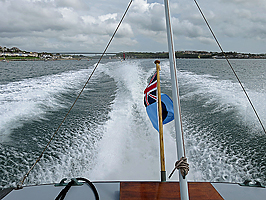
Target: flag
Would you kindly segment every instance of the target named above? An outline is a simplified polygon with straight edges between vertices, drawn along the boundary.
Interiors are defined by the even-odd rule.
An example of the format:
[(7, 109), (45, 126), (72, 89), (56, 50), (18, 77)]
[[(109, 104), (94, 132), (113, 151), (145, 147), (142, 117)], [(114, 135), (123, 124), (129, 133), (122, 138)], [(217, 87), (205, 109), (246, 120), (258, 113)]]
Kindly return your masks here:
[(156, 102), (157, 100), (157, 73), (155, 73), (151, 79), (148, 85), (144, 91), (145, 96), (144, 99), (144, 103), (145, 107), (146, 107)]
[[(151, 79), (148, 85), (144, 91), (144, 104), (146, 108), (147, 113), (152, 123), (154, 128), (158, 131), (159, 131), (158, 125), (158, 121), (157, 102), (157, 73), (155, 73)], [(162, 116), (163, 124), (165, 124), (173, 120), (174, 118), (174, 114), (173, 103), (171, 99), (168, 95), (162, 93), (161, 96), (162, 112)]]

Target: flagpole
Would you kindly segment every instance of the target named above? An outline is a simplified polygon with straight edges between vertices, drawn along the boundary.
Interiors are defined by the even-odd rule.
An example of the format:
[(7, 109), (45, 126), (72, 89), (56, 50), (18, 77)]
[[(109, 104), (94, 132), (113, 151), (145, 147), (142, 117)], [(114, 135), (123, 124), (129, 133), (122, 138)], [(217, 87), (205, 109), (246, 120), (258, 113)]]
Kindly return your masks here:
[[(180, 159), (185, 156), (184, 146), (183, 143), (182, 128), (181, 115), (180, 106), (178, 86), (177, 75), (176, 67), (175, 54), (173, 41), (173, 37), (171, 27), (170, 17), (169, 2), (168, 0), (164, 0), (165, 11), (166, 21), (167, 32), (168, 44), (169, 53), (170, 69), (171, 74), (172, 90), (172, 95), (174, 108), (175, 122), (176, 138), (178, 159)], [(185, 177), (183, 178), (181, 174), (180, 169), (179, 172), (180, 194), (182, 200), (187, 200), (189, 199), (188, 190), (187, 178)]]
[(162, 111), (161, 96), (160, 79), (159, 71), (161, 70), (160, 63), (159, 59), (154, 62), (156, 64), (157, 78), (157, 89), (158, 105), (159, 129), (160, 147), (160, 152), (161, 170), (161, 182), (165, 182), (166, 180), (165, 162), (164, 150), (163, 133), (163, 128)]

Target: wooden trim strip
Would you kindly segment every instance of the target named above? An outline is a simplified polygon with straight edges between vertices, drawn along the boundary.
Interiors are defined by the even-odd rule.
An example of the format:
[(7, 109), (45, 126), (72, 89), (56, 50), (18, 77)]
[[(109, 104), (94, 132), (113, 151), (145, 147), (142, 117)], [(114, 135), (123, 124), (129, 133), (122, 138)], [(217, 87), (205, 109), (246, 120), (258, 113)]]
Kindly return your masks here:
[[(179, 182), (120, 182), (120, 200), (157, 200), (180, 199), (180, 191)], [(224, 200), (221, 196), (209, 182), (189, 182), (188, 184), (189, 192), (189, 196), (190, 200)]]

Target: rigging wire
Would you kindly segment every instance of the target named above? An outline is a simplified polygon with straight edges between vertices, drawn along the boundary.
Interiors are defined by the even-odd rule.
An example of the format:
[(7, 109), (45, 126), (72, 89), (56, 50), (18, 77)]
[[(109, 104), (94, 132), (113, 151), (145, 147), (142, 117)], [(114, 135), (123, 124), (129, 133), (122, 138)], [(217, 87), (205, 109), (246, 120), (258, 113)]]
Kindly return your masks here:
[(227, 56), (223, 50), (223, 49), (215, 35), (206, 18), (204, 14), (196, 0), (194, 0), (194, 1), (202, 16), (210, 31), (215, 40), (223, 55), (224, 55), (227, 62), (234, 74), (241, 87), (247, 98), (257, 118), (265, 134), (266, 134), (266, 131), (264, 126), (254, 106), (248, 94), (241, 81), (233, 67), (230, 62)]
[(92, 76), (96, 70), (103, 57), (110, 45), (114, 37), (123, 21), (133, 1), (134, 0), (130, 0), (130, 1), (123, 15), (114, 32), (104, 50), (100, 58), (94, 68), (86, 82), (80, 92), (76, 98), (74, 102), (67, 113), (58, 127), (43, 150), (42, 152), (35, 162), (29, 170), (24, 176), (17, 188), (22, 188), (22, 186), (25, 180), (29, 174), (35, 166), (40, 160), (46, 150), (50, 144), (56, 134), (64, 122), (74, 106), (84, 90), (90, 80)]

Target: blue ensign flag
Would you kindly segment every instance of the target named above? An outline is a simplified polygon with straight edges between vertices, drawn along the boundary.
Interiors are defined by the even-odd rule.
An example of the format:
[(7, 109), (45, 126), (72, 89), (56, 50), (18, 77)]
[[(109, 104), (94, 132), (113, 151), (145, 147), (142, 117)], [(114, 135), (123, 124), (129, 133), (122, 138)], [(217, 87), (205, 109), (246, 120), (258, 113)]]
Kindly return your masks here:
[[(144, 104), (146, 108), (147, 113), (152, 123), (154, 128), (158, 131), (159, 131), (157, 106), (157, 73), (155, 73), (151, 79), (148, 85), (144, 91)], [(161, 96), (162, 110), (162, 114), (163, 124), (165, 124), (173, 120), (174, 118), (174, 114), (173, 103), (171, 99), (168, 95), (162, 93)]]

